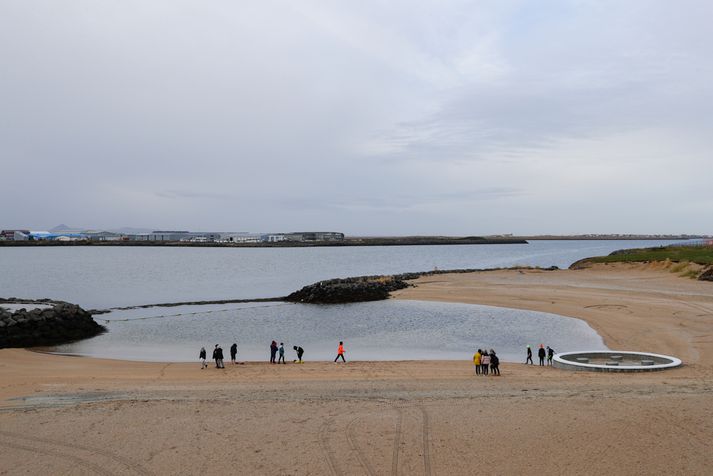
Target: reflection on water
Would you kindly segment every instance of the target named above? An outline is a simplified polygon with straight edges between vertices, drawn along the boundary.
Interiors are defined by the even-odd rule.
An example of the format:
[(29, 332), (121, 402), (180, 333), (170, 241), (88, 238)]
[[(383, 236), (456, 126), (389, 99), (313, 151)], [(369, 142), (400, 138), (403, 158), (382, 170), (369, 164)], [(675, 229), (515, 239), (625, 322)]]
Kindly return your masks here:
[(312, 305), (277, 303), (263, 303), (139, 309), (114, 312), (96, 317), (101, 324), (105, 320), (109, 332), (94, 338), (56, 348), (56, 352), (120, 359), (156, 361), (195, 361), (201, 346), (207, 347), (209, 357), (215, 343), (222, 344), (227, 359), (229, 346), (235, 341), (238, 345), (238, 360), (260, 361), (269, 359), (269, 345), (272, 340), (285, 343), (287, 360), (294, 359), (293, 344), (305, 348), (305, 360), (326, 360), (334, 358), (338, 340), (344, 340), (348, 359), (372, 360), (470, 359), (477, 347), (494, 348), (503, 361), (523, 361), (525, 345), (549, 345), (559, 352), (579, 349), (606, 350), (601, 338), (583, 321), (545, 313), (463, 304), (391, 300), (386, 301), (341, 305)]

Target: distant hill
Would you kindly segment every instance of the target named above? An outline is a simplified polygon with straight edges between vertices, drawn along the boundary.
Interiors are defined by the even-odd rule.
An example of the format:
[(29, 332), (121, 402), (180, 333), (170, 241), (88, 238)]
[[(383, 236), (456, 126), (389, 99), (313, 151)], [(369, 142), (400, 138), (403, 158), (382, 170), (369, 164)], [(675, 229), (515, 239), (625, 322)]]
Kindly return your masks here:
[(61, 232), (65, 231), (74, 230), (75, 228), (67, 226), (66, 224), (60, 224), (49, 230), (51, 232)]

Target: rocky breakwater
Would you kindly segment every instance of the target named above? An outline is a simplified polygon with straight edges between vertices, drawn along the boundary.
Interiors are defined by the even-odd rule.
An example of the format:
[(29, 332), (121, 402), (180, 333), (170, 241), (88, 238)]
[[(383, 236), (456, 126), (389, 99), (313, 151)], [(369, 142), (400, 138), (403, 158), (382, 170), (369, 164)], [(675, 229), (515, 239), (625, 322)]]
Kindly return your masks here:
[(705, 281), (713, 281), (713, 266), (710, 266), (704, 270), (698, 277), (698, 280)]
[[(306, 286), (286, 297), (285, 301), (318, 304), (333, 304), (372, 301), (388, 299), (390, 292), (408, 287), (405, 274), (396, 276), (368, 276), (326, 280)], [(415, 275), (409, 279), (414, 279)]]
[(105, 331), (104, 327), (96, 323), (89, 312), (76, 305), (60, 301), (42, 300), (23, 300), (11, 298), (9, 299), (0, 299), (0, 348), (15, 347), (26, 347), (56, 345), (95, 336)]

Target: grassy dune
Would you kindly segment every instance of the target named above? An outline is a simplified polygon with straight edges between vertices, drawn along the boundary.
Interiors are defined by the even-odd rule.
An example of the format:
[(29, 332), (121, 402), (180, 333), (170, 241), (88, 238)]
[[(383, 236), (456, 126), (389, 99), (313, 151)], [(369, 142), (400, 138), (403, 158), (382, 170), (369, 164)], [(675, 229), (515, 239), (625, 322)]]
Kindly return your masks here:
[(615, 251), (609, 255), (582, 259), (572, 264), (569, 269), (578, 269), (585, 268), (592, 264), (601, 263), (666, 263), (666, 267), (672, 272), (688, 277), (708, 281), (713, 281), (713, 246), (667, 246), (663, 247), (634, 249)]

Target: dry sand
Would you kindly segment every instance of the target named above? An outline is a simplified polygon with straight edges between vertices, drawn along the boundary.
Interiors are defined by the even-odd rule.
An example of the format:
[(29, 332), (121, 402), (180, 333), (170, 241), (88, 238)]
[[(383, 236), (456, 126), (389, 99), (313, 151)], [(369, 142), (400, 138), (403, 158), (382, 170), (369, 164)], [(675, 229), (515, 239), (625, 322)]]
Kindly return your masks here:
[(713, 284), (684, 279), (657, 267), (612, 265), (577, 271), (504, 271), (434, 276), (418, 279), (417, 286), (397, 293), (400, 299), (446, 300), (545, 311), (584, 319), (603, 336), (608, 347), (668, 353), (681, 357), (687, 365), (677, 370), (636, 374), (597, 374), (511, 364), (502, 365), (502, 377), (475, 377), (469, 362), (321, 362), (280, 366), (256, 363), (201, 370), (197, 364), (154, 364), (56, 356), (20, 350), (0, 350), (0, 474), (521, 474), (525, 473), (574, 474), (707, 474), (713, 473)]

